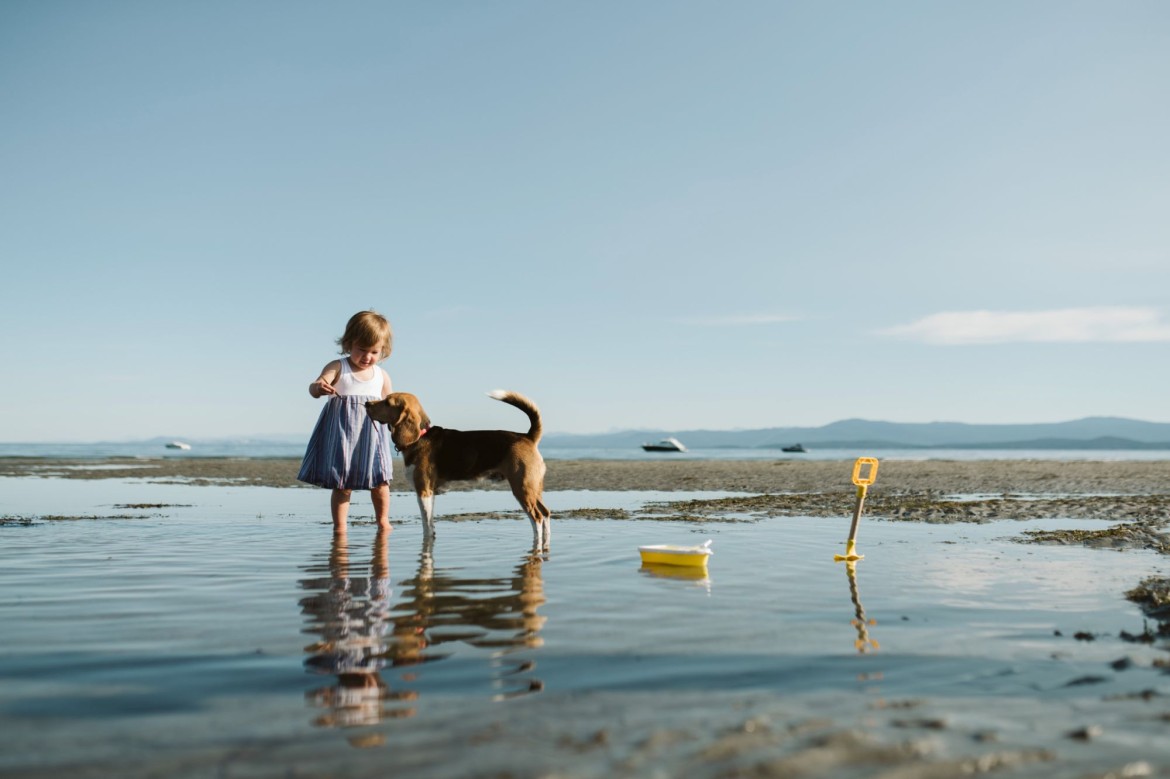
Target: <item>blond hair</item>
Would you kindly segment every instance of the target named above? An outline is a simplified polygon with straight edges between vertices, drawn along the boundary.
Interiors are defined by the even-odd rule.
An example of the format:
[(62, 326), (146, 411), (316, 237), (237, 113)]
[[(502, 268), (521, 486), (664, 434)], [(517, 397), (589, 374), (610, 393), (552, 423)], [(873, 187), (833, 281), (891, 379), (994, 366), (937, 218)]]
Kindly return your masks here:
[(370, 349), (378, 346), (380, 354), (379, 361), (386, 358), (391, 354), (393, 337), (391, 327), (387, 319), (376, 311), (366, 310), (353, 315), (349, 320), (342, 336), (337, 342), (341, 349), (341, 354), (349, 354), (355, 346)]

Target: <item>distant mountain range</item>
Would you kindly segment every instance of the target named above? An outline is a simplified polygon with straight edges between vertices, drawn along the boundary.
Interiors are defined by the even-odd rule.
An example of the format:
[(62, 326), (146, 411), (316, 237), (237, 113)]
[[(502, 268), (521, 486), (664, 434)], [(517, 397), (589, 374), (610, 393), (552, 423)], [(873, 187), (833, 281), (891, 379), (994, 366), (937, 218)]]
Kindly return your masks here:
[[(1092, 417), (1059, 423), (982, 425), (951, 422), (915, 423), (898, 423), (857, 419), (842, 420), (818, 427), (776, 427), (744, 430), (664, 429), (627, 430), (593, 434), (546, 433), (542, 439), (542, 446), (562, 448), (609, 448), (626, 449), (670, 436), (680, 439), (687, 447), (696, 449), (743, 448), (777, 449), (799, 443), (809, 448), (836, 449), (1037, 449), (1170, 450), (1170, 424), (1113, 417)], [(225, 438), (207, 439), (178, 436), (161, 436), (133, 443), (160, 446), (174, 439), (226, 447), (303, 446), (308, 434), (263, 434), (247, 438)]]
[(627, 448), (673, 435), (690, 448), (778, 448), (798, 443), (807, 447), (887, 449), (921, 448), (956, 449), (1163, 449), (1170, 450), (1170, 423), (1158, 423), (1114, 417), (1091, 417), (1067, 422), (1036, 424), (971, 424), (948, 422), (920, 423), (897, 423), (856, 419), (843, 420), (818, 427), (780, 427), (745, 430), (633, 430), (596, 434), (546, 434), (542, 442), (547, 446), (570, 448)]

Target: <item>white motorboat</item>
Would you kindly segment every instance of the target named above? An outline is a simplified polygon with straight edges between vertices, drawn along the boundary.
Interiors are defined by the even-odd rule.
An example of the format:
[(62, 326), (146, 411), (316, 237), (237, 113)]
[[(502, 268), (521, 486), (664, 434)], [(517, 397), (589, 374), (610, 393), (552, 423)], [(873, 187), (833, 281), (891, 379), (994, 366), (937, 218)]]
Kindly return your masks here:
[(660, 440), (656, 443), (643, 443), (642, 447), (645, 451), (666, 452), (687, 452), (686, 447), (677, 439), (673, 437), (669, 437)]
[(165, 444), (165, 447), (169, 449), (186, 450), (191, 450), (191, 445), (181, 441), (172, 441)]

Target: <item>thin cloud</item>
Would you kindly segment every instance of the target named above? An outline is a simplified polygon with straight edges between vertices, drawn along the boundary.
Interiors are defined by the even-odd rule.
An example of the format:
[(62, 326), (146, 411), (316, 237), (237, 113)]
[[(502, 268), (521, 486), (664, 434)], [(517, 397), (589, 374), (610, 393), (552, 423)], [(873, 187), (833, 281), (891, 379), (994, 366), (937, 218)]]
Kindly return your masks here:
[(687, 324), (716, 327), (735, 327), (767, 325), (798, 321), (800, 317), (782, 314), (742, 314), (734, 315), (687, 318), (683, 320)]
[(1021, 342), (1074, 343), (1142, 343), (1170, 341), (1170, 325), (1158, 309), (1146, 307), (1085, 307), (1039, 311), (1012, 312), (980, 310), (935, 313), (911, 323), (880, 330), (878, 334), (906, 338), (939, 345), (983, 344)]

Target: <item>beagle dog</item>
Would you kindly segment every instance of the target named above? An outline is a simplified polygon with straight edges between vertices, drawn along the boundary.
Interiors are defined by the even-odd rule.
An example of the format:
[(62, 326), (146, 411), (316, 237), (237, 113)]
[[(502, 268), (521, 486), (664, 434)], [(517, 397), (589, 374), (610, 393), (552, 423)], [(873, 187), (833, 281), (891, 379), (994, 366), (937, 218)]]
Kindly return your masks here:
[(427, 536), (434, 534), (434, 496), (446, 482), (490, 477), (507, 479), (513, 494), (531, 521), (534, 535), (534, 548), (549, 549), (551, 536), (550, 511), (542, 500), (543, 486), (546, 467), (537, 445), (543, 432), (539, 409), (531, 400), (515, 392), (499, 390), (487, 394), (493, 398), (516, 407), (529, 417), (530, 427), (527, 433), (498, 430), (461, 431), (432, 425), (416, 396), (408, 393), (392, 393), (382, 400), (366, 402), (366, 410), (371, 419), (390, 425), (393, 444), (402, 453), (405, 465), (413, 471), (412, 479)]

